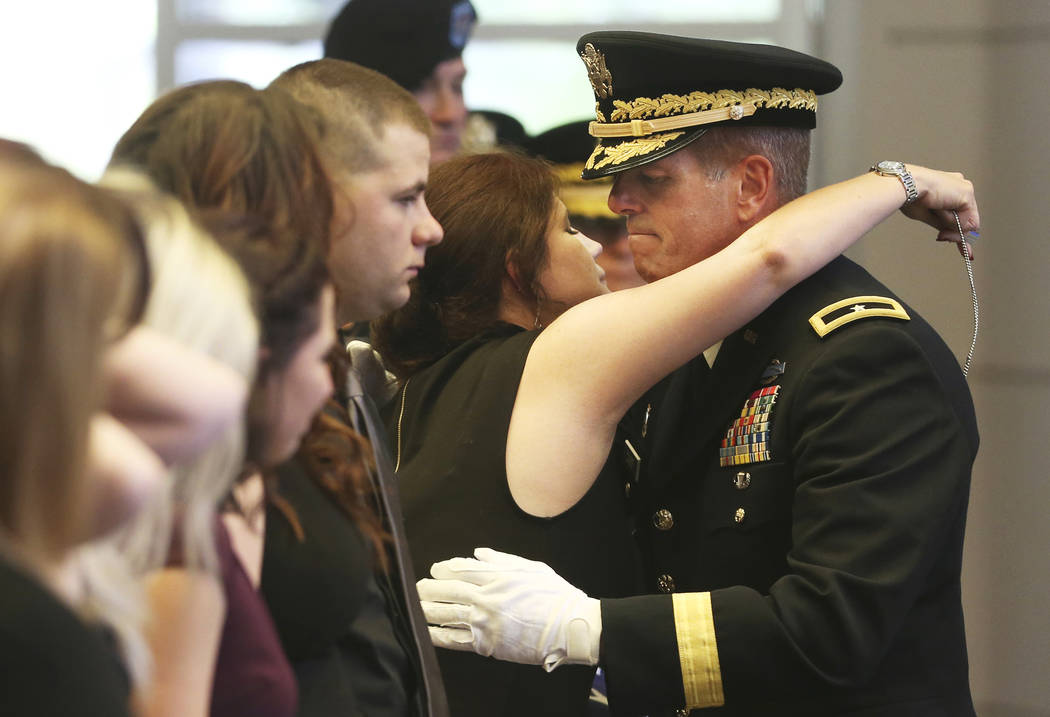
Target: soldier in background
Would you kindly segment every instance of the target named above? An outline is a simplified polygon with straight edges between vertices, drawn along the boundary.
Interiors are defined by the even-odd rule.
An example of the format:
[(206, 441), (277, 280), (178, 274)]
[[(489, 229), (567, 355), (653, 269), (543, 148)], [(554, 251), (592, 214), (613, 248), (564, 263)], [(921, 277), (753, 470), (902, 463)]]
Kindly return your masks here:
[(460, 149), (469, 114), (462, 95), (466, 71), (461, 54), (478, 17), (469, 0), (349, 0), (332, 22), (324, 39), (324, 57), (351, 61), (383, 73), (413, 94), (432, 123), (431, 162), (437, 164), (451, 157)]

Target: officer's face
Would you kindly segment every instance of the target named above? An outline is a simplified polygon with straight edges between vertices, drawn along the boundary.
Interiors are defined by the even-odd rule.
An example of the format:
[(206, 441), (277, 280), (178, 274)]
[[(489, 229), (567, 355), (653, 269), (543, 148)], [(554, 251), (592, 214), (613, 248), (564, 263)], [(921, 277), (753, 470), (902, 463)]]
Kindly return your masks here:
[(731, 172), (719, 180), (709, 178), (692, 152), (683, 149), (662, 159), (617, 174), (608, 201), (609, 207), (615, 212), (626, 216), (628, 239), (638, 273), (647, 281), (653, 281), (675, 273), (718, 252), (734, 240), (741, 233), (735, 221)]
[(408, 284), (423, 266), (426, 249), (440, 241), (443, 235), (441, 227), (428, 210), (423, 195), (429, 171), (429, 145), (425, 135), (405, 124), (387, 126), (375, 149), (383, 161), (373, 170), (337, 176), (340, 191), (336, 193), (337, 214), (328, 260), (329, 269), (335, 283), (338, 302), (337, 319), (341, 322), (369, 320), (403, 305), (409, 298)]
[(458, 57), (439, 63), (434, 70), (413, 93), (433, 125), (433, 135), (431, 141), (431, 162), (436, 164), (451, 158), (459, 149), (468, 114), (463, 97), (463, 84), (466, 72), (463, 61)]

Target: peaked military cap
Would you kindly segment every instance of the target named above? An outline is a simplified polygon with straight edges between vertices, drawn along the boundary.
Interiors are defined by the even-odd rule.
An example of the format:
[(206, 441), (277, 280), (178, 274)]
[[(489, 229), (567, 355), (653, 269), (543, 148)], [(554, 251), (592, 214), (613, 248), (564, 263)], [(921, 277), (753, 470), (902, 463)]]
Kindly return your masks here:
[(475, 9), (469, 0), (349, 0), (331, 23), (324, 41), (324, 56), (354, 62), (383, 73), (409, 91), (416, 91), (440, 62), (460, 57), (477, 19)]
[(531, 138), (525, 148), (530, 154), (548, 160), (560, 184), (560, 194), (569, 214), (594, 219), (604, 218), (621, 219), (608, 206), (608, 197), (612, 182), (610, 177), (593, 181), (584, 181), (581, 177), (585, 164), (592, 151), (594, 142), (588, 131), (590, 120), (584, 119), (560, 125)]
[(609, 175), (665, 157), (701, 137), (712, 125), (752, 125), (814, 128), (818, 95), (831, 92), (843, 82), (838, 68), (818, 58), (777, 46), (690, 38), (628, 31), (602, 31), (582, 36), (576, 48), (586, 67), (596, 100), (596, 119), (588, 129), (597, 142), (582, 172), (585, 179)]

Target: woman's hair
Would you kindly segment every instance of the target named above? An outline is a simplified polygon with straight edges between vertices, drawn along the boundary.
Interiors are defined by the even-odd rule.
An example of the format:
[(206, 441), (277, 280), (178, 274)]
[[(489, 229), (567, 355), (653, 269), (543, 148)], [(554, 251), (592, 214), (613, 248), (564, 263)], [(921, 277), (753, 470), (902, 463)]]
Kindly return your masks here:
[[(124, 170), (111, 170), (102, 178), (102, 184), (120, 191), (137, 212), (145, 232), (154, 281), (143, 324), (235, 370), (249, 383), (254, 379), (258, 358), (259, 330), (250, 286), (238, 264), (202, 229), (172, 197), (157, 193), (143, 176)], [(161, 567), (170, 547), (177, 510), (181, 533), (173, 538), (181, 545), (184, 562), (190, 568), (218, 569), (212, 527), (215, 506), (226, 494), (243, 465), (245, 446), (245, 426), (236, 421), (199, 456), (174, 468), (168, 489), (133, 520), (122, 541), (138, 574)]]
[[(106, 624), (116, 634), (116, 641), (133, 682), (140, 685), (149, 672), (150, 656), (141, 632), (146, 615), (138, 578), (163, 566), (173, 541), (179, 545), (186, 567), (216, 572), (218, 567), (213, 528), (215, 508), (242, 468), (244, 449), (244, 425), (238, 421), (219, 436), (197, 458), (172, 468), (170, 479), (154, 498), (114, 535), (91, 543), (77, 553), (77, 564), (84, 591), (79, 609), (90, 619)], [(258, 329), (248, 284), (236, 263), (190, 217), (179, 202), (156, 191), (144, 176), (125, 170), (109, 170), (100, 183), (121, 196), (134, 210), (143, 229), (154, 281), (142, 323), (175, 340), (234, 369), (250, 383), (256, 369)]]
[(331, 184), (319, 151), (324, 126), (320, 116), (279, 89), (257, 90), (244, 83), (226, 80), (192, 84), (172, 91), (152, 103), (115, 145), (110, 166), (131, 165), (145, 172), (157, 186), (175, 195), (193, 210), (218, 210), (234, 215), (247, 216), (261, 223), (272, 240), (278, 243), (309, 242), (322, 257), (328, 250), (333, 210)]
[(373, 338), (388, 367), (402, 379), (429, 365), (461, 343), (497, 324), (503, 280), (508, 276), (508, 264), (515, 269), (514, 282), (525, 295), (540, 301), (544, 296), (537, 277), (548, 261), (547, 236), (556, 195), (556, 181), (546, 163), (511, 151), (456, 157), (432, 170), (425, 194), (426, 205), (445, 231), (442, 243), (428, 249), (425, 266), (411, 284), (411, 297), (405, 306), (373, 323)]
[(84, 534), (92, 492), (85, 468), (90, 417), (101, 408), (103, 395), (101, 360), (107, 345), (128, 328), (144, 288), (145, 274), (137, 263), (142, 241), (136, 222), (123, 203), (105, 191), (77, 180), (66, 171), (48, 165), (28, 151), (0, 153), (0, 418), (0, 534), (18, 550), (45, 560), (63, 556)]
[(261, 345), (265, 350), (248, 409), (248, 461), (263, 464), (267, 442), (265, 400), (261, 389), (267, 378), (285, 367), (300, 346), (319, 326), (318, 308), (321, 291), (330, 280), (325, 263), (333, 218), (332, 188), (318, 149), (323, 132), (320, 116), (279, 89), (256, 90), (241, 82), (213, 81), (180, 88), (156, 100), (118, 141), (110, 165), (131, 165), (145, 172), (159, 185), (197, 212), (223, 245), (240, 263), (255, 291), (260, 315)]
[[(345, 349), (338, 345), (329, 352), (327, 359), (335, 388), (334, 394), (315, 418), (296, 455), (296, 459), (304, 466), (313, 480), (334, 497), (340, 507), (352, 520), (371, 545), (376, 564), (385, 573), (390, 566), (385, 544), (391, 537), (382, 524), (372, 502), (375, 498), (370, 483), (369, 472), (375, 469), (371, 446), (367, 440), (352, 429), (347, 409), (350, 400), (347, 383), (349, 363)], [(290, 524), (301, 541), (305, 537), (294, 510), (275, 493), (272, 502)]]

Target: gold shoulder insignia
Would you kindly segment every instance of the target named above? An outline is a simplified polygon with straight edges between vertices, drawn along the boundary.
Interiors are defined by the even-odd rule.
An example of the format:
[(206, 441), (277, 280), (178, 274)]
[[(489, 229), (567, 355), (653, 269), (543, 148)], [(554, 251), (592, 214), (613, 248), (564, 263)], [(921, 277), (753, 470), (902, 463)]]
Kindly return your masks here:
[(910, 317), (899, 302), (890, 298), (874, 296), (858, 296), (841, 300), (825, 307), (810, 317), (809, 322), (818, 336), (823, 337), (845, 325), (861, 319), (878, 317), (893, 318), (908, 321)]

